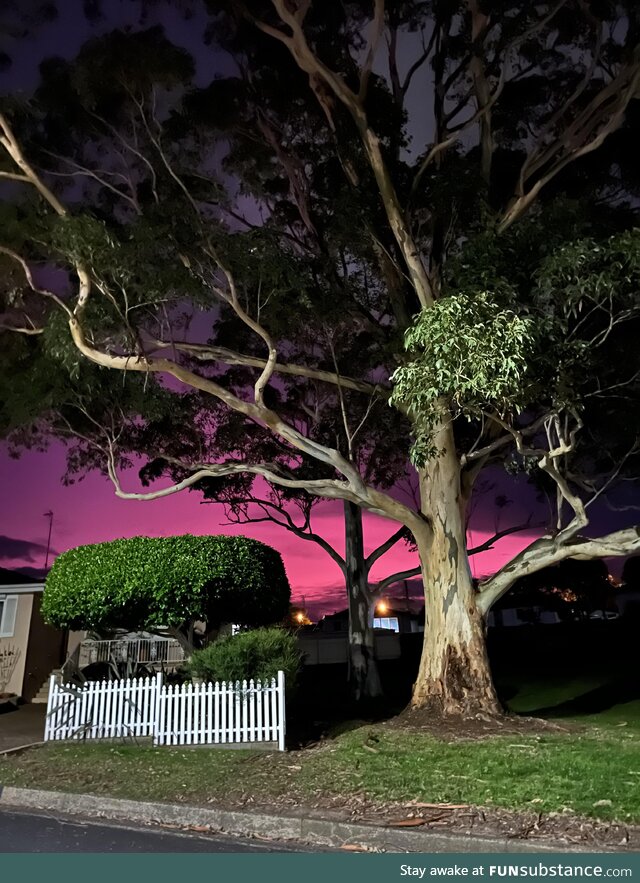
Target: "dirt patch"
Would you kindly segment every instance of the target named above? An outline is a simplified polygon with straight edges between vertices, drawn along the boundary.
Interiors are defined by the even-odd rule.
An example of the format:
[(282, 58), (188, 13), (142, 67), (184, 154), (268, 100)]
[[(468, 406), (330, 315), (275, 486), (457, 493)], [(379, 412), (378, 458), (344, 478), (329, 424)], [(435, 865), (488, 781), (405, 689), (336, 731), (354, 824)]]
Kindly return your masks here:
[(441, 715), (429, 709), (416, 709), (408, 708), (399, 715), (377, 726), (384, 730), (422, 733), (444, 741), (465, 741), (481, 739), (504, 735), (546, 735), (581, 731), (579, 724), (560, 724), (538, 718), (507, 714), (498, 716), (484, 716), (457, 718)]

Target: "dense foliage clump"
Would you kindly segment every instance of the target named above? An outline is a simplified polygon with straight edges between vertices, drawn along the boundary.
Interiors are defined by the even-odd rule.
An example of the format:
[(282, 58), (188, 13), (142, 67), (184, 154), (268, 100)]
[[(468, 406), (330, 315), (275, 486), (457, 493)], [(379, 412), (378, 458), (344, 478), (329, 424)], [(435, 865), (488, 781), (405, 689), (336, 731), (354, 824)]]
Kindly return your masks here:
[(162, 538), (137, 537), (75, 548), (57, 557), (47, 578), (41, 610), (49, 623), (62, 628), (102, 630), (125, 628), (131, 630), (164, 627), (182, 628), (196, 619), (212, 625), (226, 621), (258, 626), (280, 620), (289, 608), (290, 588), (280, 553), (268, 546), (248, 537), (186, 535)]
[(195, 652), (189, 661), (188, 670), (192, 675), (208, 681), (234, 681), (250, 680), (267, 681), (275, 677), (279, 671), (284, 671), (287, 693), (291, 693), (295, 688), (301, 666), (301, 655), (298, 649), (295, 636), (281, 628), (266, 628), (242, 633), (222, 638)]

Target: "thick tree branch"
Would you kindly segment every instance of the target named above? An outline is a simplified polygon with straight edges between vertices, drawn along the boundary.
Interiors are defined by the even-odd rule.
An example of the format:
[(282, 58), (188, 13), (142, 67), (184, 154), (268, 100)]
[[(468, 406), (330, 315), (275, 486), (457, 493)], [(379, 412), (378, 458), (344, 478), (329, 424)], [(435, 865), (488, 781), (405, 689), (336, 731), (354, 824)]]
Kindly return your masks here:
[(398, 542), (407, 536), (406, 528), (402, 527), (396, 531), (374, 550), (370, 554), (365, 561), (365, 567), (368, 573), (378, 560)]
[[(327, 87), (349, 112), (358, 130), (377, 184), (392, 232), (405, 261), (413, 287), (423, 308), (430, 306), (434, 300), (433, 288), (404, 215), (388, 168), (384, 159), (379, 139), (370, 126), (362, 102), (339, 75), (327, 67), (315, 54), (310, 47), (302, 27), (300, 19), (285, 0), (271, 0), (282, 21), (291, 30), (288, 34), (259, 20), (251, 19), (258, 28), (281, 42), (288, 48), (297, 64), (309, 77), (311, 85), (321, 104), (327, 112), (326, 100), (322, 93)], [(331, 113), (328, 109), (328, 119), (332, 122)]]
[(481, 583), (479, 589), (478, 606), (485, 615), (493, 604), (509, 590), (517, 580), (570, 558), (585, 560), (632, 555), (640, 550), (640, 524), (634, 527), (614, 532), (598, 538), (573, 537), (565, 541), (561, 535), (554, 537), (545, 536), (533, 542), (493, 576)]
[[(467, 550), (469, 556), (490, 550), (494, 547), (494, 544), (504, 537), (515, 533), (524, 531), (536, 526), (527, 521), (526, 523), (520, 525), (514, 526), (498, 531), (482, 543)], [(536, 525), (541, 527), (544, 525)]]
[[(171, 360), (149, 356), (143, 352), (125, 353), (105, 352), (92, 343), (83, 326), (83, 318), (91, 293), (91, 275), (83, 263), (75, 265), (79, 283), (77, 299), (71, 317), (65, 303), (71, 337), (78, 351), (93, 363), (115, 370), (169, 375), (190, 387), (211, 395), (231, 409), (268, 428), (296, 450), (317, 460), (343, 476), (345, 480), (334, 479), (301, 481), (286, 478), (260, 466), (242, 465), (243, 471), (261, 475), (276, 485), (305, 490), (320, 497), (349, 500), (370, 511), (394, 519), (423, 534), (427, 523), (420, 515), (386, 494), (366, 485), (356, 467), (337, 451), (306, 437), (264, 404), (262, 395), (264, 387), (274, 370), (276, 362), (275, 349), (267, 332), (246, 314), (240, 304), (232, 275), (210, 250), (214, 259), (227, 279), (229, 290), (220, 292), (230, 303), (237, 313), (265, 342), (269, 350), (266, 364), (256, 385), (254, 402), (245, 401), (215, 381), (201, 376)], [(0, 117), (3, 134), (0, 142), (35, 187), (60, 216), (66, 216), (66, 209), (44, 184), (27, 162), (5, 119)], [(285, 8), (281, 0), (273, 0), (296, 34), (301, 35), (299, 20)], [(303, 57), (312, 60), (311, 70), (315, 71), (319, 63), (310, 51), (303, 35), (300, 47)], [(164, 489), (150, 494), (133, 494), (132, 499), (153, 499), (153, 493), (163, 496), (177, 491)], [(220, 465), (207, 465), (201, 477), (229, 474), (220, 472)], [(197, 480), (190, 476), (180, 490)], [(233, 463), (233, 469), (239, 471), (241, 465)]]
[[(53, 193), (44, 183), (27, 161), (22, 150), (15, 137), (7, 119), (4, 115), (0, 113), (0, 143), (4, 148), (11, 158), (22, 171), (24, 181), (32, 184), (58, 215), (63, 216), (67, 215), (67, 210)], [(14, 176), (12, 180), (22, 180)]]
[[(241, 353), (222, 347), (212, 345), (196, 344), (180, 341), (168, 341), (154, 340), (152, 346), (159, 348), (167, 348), (186, 353), (196, 360), (203, 362), (213, 361), (222, 363), (226, 365), (236, 365), (263, 369), (266, 364), (266, 359)], [(378, 394), (382, 397), (390, 396), (390, 390), (386, 390), (380, 386), (338, 375), (333, 372), (304, 366), (276, 362), (274, 372), (280, 374), (304, 377), (334, 385), (340, 385), (345, 388), (371, 395)]]
[(394, 584), (413, 577), (421, 575), (421, 566), (417, 566), (412, 568), (389, 575), (383, 579), (374, 586), (370, 588), (370, 593), (374, 598), (380, 595), (385, 589)]

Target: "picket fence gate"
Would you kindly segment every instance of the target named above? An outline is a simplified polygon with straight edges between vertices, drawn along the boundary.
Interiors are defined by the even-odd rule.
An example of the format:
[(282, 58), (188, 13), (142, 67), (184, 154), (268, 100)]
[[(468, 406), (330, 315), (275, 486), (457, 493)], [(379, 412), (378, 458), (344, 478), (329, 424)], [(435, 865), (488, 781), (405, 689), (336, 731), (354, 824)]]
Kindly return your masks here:
[(275, 743), (283, 752), (286, 726), (284, 673), (280, 671), (276, 677), (267, 682), (244, 681), (173, 685), (164, 685), (162, 673), (153, 678), (140, 678), (115, 681), (92, 681), (80, 686), (59, 683), (55, 675), (51, 675), (44, 739), (48, 741), (152, 737), (154, 745), (209, 745)]

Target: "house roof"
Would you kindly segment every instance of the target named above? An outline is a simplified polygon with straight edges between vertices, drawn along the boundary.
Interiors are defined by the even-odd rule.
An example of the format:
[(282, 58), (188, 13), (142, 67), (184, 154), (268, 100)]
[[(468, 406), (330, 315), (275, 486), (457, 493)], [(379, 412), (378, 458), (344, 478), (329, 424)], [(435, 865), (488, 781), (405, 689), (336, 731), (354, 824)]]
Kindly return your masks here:
[(0, 593), (25, 594), (40, 592), (44, 591), (44, 581), (40, 581), (16, 571), (4, 568), (0, 568)]
[[(416, 605), (412, 605), (410, 600), (408, 604), (404, 599), (384, 599), (387, 607), (384, 613), (376, 610), (376, 617), (383, 617), (403, 615), (419, 618), (423, 611), (414, 609)], [(330, 614), (328, 614), (321, 618), (320, 622), (338, 619), (347, 619), (350, 611), (346, 608)]]

